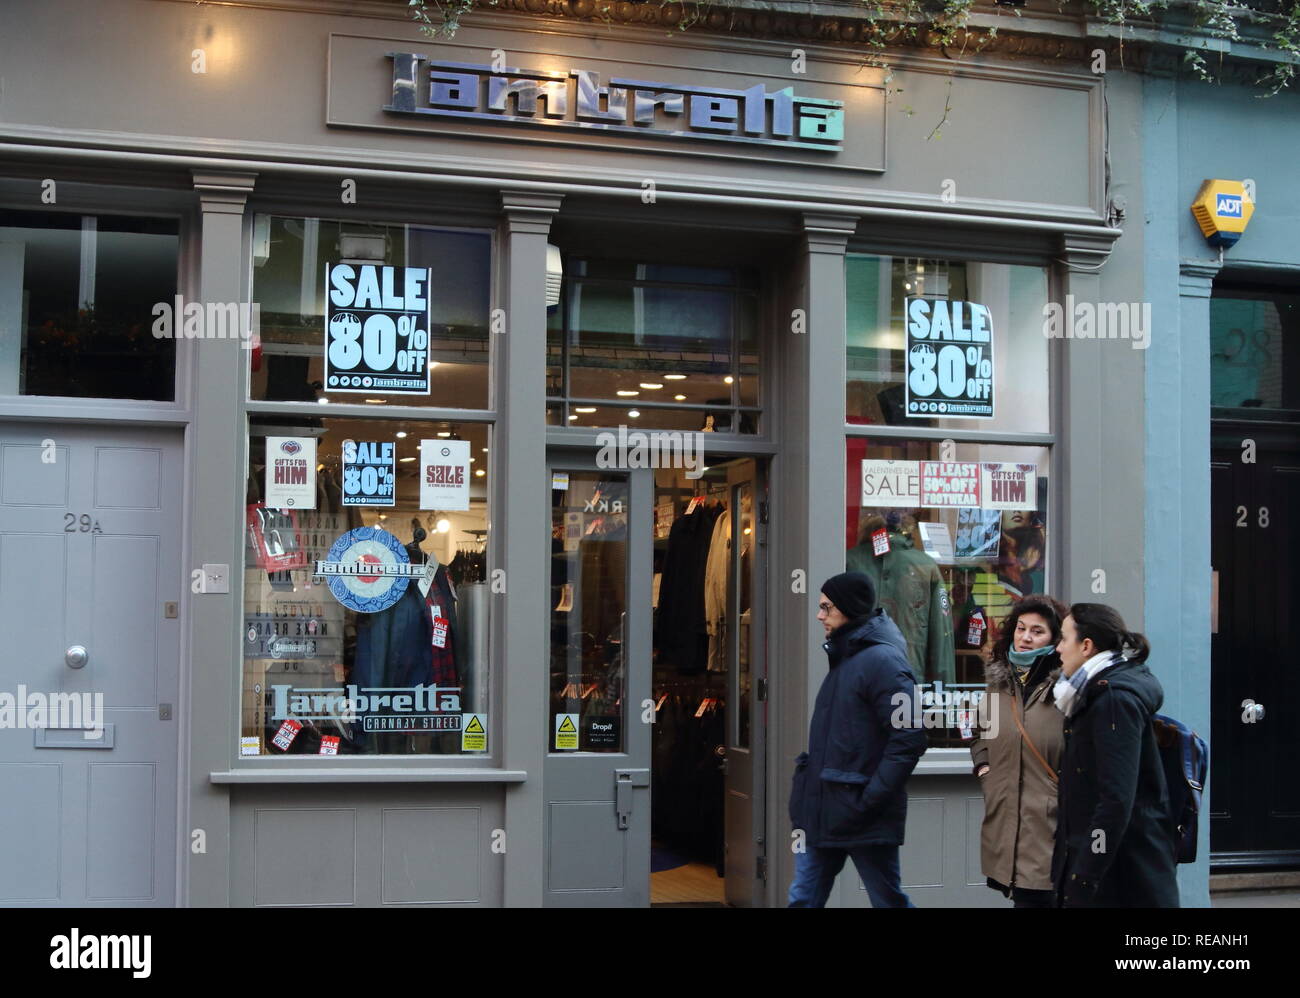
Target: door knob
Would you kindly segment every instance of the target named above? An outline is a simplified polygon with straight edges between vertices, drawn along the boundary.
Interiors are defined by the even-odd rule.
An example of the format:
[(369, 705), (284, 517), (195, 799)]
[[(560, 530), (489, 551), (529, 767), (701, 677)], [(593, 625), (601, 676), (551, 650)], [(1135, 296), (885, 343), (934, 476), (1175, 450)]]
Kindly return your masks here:
[(65, 653), (65, 662), (68, 667), (74, 669), (80, 669), (84, 667), (88, 660), (88, 653), (84, 646), (78, 645), (74, 645), (69, 647)]

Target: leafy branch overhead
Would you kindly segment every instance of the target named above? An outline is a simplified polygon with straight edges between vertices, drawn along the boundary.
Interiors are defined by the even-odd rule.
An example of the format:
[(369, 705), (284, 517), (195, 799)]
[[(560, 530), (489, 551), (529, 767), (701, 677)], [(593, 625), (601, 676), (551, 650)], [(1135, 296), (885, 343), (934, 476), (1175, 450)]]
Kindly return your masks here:
[[(1113, 36), (1114, 31), (1099, 31), (1087, 24), (1118, 27), (1120, 44), (1153, 37), (1158, 30), (1177, 38), (1183, 49), (1183, 62), (1198, 79), (1216, 82), (1221, 76), (1225, 52), (1231, 47), (1234, 57), (1256, 49), (1259, 60), (1268, 66), (1254, 82), (1270, 96), (1290, 86), (1300, 62), (1300, 0), (1055, 0), (1058, 11), (1084, 15), (1086, 37)], [(998, 27), (989, 25), (987, 15), (972, 24), (977, 0), (856, 0), (857, 11), (850, 19), (858, 25), (858, 38), (877, 52), (897, 43), (920, 42), (936, 46), (953, 58), (981, 49), (997, 36)], [(644, 7), (657, 8), (664, 16), (657, 21), (683, 31), (701, 24), (716, 28), (727, 24), (727, 12), (745, 8), (769, 10), (768, 5), (747, 0), (700, 0), (684, 3), (667, 0), (644, 0)], [(452, 37), (459, 28), (463, 17), (475, 9), (505, 9), (510, 0), (407, 0), (412, 17), (429, 37)], [(610, 20), (614, 0), (572, 0), (574, 13)], [(1024, 0), (1000, 0), (998, 10), (1020, 18)]]

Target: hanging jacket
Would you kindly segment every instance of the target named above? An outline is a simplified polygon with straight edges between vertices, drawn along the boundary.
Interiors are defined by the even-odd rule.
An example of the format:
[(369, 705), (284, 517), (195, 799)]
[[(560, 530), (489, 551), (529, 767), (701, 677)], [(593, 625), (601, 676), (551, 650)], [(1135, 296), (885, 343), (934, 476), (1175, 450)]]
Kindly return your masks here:
[(891, 550), (880, 556), (875, 556), (869, 539), (846, 553), (846, 569), (867, 575), (875, 586), (878, 604), (889, 614), (906, 640), (908, 661), (918, 682), (932, 683), (937, 680), (950, 684), (955, 683), (955, 659), (950, 601), (937, 563), (928, 555), (916, 549), (907, 534), (891, 531), (888, 535)]
[(1052, 890), (1052, 863), (1058, 805), (1056, 784), (1026, 744), (1014, 720), (1013, 709), (1018, 711), (1026, 733), (1052, 769), (1059, 773), (1064, 745), (1064, 716), (1055, 705), (1051, 691), (1061, 671), (1054, 653), (1049, 662), (1036, 664), (1029, 678), (1032, 687), (1026, 699), (1021, 683), (1012, 676), (1012, 667), (1003, 661), (990, 662), (985, 668), (986, 692), (979, 709), (978, 736), (970, 746), (975, 773), (986, 764), (990, 769), (980, 780), (986, 806), (981, 831), (981, 866), (983, 875), (1002, 889)]
[(1078, 695), (1072, 715), (1065, 722), (1058, 825), (1053, 870), (1055, 884), (1065, 907), (1179, 907), (1175, 867), (1175, 826), (1151, 719), (1164, 701), (1161, 685), (1145, 664), (1122, 660), (1091, 679)]
[(871, 615), (840, 627), (824, 644), (831, 665), (817, 695), (809, 736), (809, 747), (797, 763), (790, 803), (790, 815), (795, 827), (803, 829), (809, 846), (844, 848), (869, 844), (903, 844), (907, 804), (906, 782), (928, 743), (923, 727), (897, 723), (900, 717), (912, 718), (916, 692), (901, 632), (885, 612), (878, 607)]

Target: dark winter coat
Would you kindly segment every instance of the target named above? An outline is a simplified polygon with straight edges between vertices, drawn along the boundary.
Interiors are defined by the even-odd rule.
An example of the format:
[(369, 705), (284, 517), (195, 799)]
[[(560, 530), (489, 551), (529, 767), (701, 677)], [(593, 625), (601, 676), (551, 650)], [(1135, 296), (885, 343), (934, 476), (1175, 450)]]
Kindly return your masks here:
[(1175, 868), (1175, 826), (1151, 719), (1163, 702), (1163, 690), (1146, 665), (1125, 660), (1099, 673), (1080, 691), (1074, 713), (1065, 721), (1065, 748), (1062, 764), (1056, 849), (1053, 866), (1054, 881), (1066, 907), (1179, 907)]
[(870, 844), (902, 845), (907, 807), (906, 782), (927, 745), (925, 731), (915, 723), (921, 712), (913, 706), (917, 695), (902, 633), (884, 611), (877, 609), (872, 615), (839, 628), (824, 644), (831, 665), (818, 693), (810, 728), (809, 747), (797, 760), (789, 811), (794, 826), (805, 831), (808, 846), (844, 848)]

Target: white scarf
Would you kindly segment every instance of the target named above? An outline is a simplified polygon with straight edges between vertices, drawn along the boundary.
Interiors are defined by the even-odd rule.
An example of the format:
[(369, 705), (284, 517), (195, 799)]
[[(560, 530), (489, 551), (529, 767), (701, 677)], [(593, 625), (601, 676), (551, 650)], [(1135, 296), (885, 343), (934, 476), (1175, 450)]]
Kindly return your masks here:
[(1062, 674), (1055, 685), (1053, 691), (1056, 706), (1066, 717), (1070, 716), (1076, 705), (1077, 696), (1088, 682), (1096, 675), (1120, 661), (1123, 657), (1111, 650), (1098, 653), (1086, 661), (1069, 678)]

